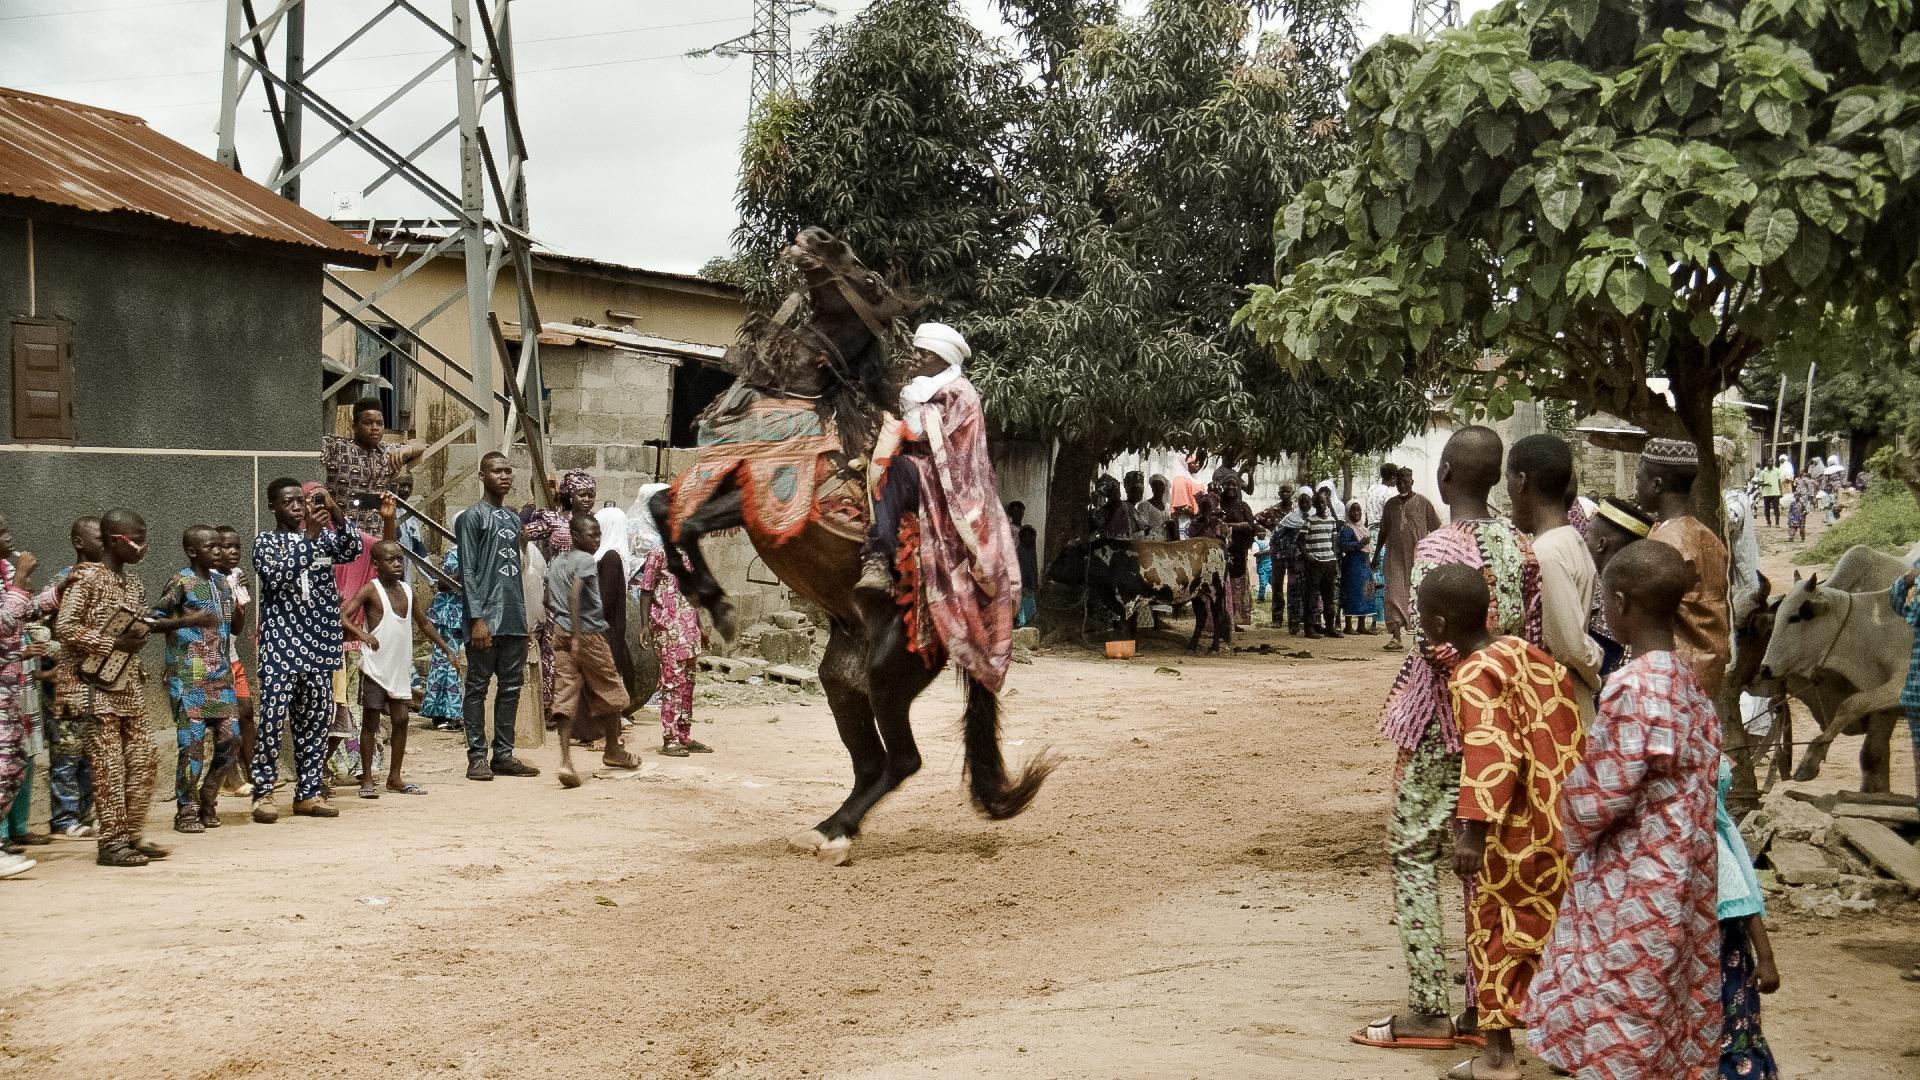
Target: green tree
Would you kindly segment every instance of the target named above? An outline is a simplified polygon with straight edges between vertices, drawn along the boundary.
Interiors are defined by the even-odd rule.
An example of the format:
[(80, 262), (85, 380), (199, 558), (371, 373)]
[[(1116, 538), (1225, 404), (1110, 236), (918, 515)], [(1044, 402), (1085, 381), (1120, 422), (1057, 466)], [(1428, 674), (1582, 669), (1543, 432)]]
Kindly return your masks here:
[(980, 278), (1008, 260), (1021, 239), (1027, 213), (1000, 167), (1029, 96), (1019, 64), (972, 26), (951, 0), (878, 0), (850, 22), (823, 29), (810, 51), (812, 73), (803, 93), (764, 105), (752, 116), (743, 147), (734, 258), (714, 268), (748, 288), (753, 301), (764, 306), (775, 302), (777, 253), (806, 225), (823, 224), (852, 245), (871, 269), (893, 276), (936, 311), (966, 310), (976, 303)]
[[(1905, 338), (1914, 324), (1916, 191), (1920, 160), (1920, 44), (1913, 4), (1852, 0), (1508, 0), (1428, 42), (1389, 37), (1355, 66), (1348, 119), (1357, 149), (1352, 164), (1306, 190), (1279, 215), (1276, 283), (1258, 289), (1241, 316), (1292, 370), (1327, 369), (1437, 381), (1497, 416), (1530, 395), (1622, 415), (1657, 433), (1692, 437), (1712, 470), (1713, 399), (1769, 348), (1850, 324)], [(1717, 521), (1717, 485), (1702, 485), (1703, 518)], [(1673, 404), (1647, 387), (1649, 376), (1669, 378)]]

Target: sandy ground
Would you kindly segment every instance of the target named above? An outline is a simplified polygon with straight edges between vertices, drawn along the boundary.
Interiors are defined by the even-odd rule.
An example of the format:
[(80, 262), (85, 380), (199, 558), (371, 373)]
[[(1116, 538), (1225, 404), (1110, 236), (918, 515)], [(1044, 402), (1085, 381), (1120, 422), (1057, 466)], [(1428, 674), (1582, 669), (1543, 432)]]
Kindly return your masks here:
[[(552, 746), (527, 754), (547, 772), (537, 779), (466, 783), (452, 736), (417, 733), (414, 775), (432, 794), (364, 803), (342, 789), (339, 820), (253, 825), (230, 799), (221, 831), (177, 838), (157, 811), (152, 835), (178, 841), (174, 858), (137, 871), (96, 868), (89, 845), (56, 844), (30, 877), (0, 883), (0, 1075), (88, 1077), (472, 1076), (917, 1078), (942, 1076), (1115, 1078), (1278, 1077), (1384, 1080), (1432, 1076), (1465, 1054), (1375, 1051), (1348, 1044), (1349, 1030), (1402, 1004), (1404, 985), (1383, 854), (1390, 752), (1373, 727), (1396, 662), (1365, 637), (1316, 646), (1312, 660), (1256, 655), (1192, 659), (1157, 650), (1130, 664), (1049, 655), (1016, 670), (1008, 696), (1007, 751), (1020, 760), (1048, 745), (1066, 759), (1033, 808), (1018, 820), (991, 825), (968, 812), (959, 782), (958, 693), (944, 678), (915, 711), (929, 767), (871, 817), (852, 866), (832, 870), (784, 852), (783, 837), (814, 823), (842, 798), (848, 766), (821, 698), (761, 690), (757, 701), (704, 709), (700, 734), (722, 752), (680, 761), (649, 755), (644, 773), (560, 791)], [(1912, 907), (1825, 920), (1782, 912), (1773, 921), (1785, 988), (1767, 1002), (1766, 1029), (1788, 1078), (1840, 1080), (1920, 1077), (1920, 988), (1898, 977), (1920, 959), (1920, 915)], [(1842, 740), (1821, 787), (1852, 786), (1857, 740)], [(1912, 768), (1902, 747), (1893, 774), (1903, 791)]]

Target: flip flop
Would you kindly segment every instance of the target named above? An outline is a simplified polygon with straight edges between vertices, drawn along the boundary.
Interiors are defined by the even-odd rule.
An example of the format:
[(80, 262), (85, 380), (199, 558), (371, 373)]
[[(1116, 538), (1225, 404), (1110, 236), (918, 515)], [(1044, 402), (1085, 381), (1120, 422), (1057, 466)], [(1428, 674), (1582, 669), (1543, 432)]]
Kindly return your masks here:
[(371, 786), (363, 786), (358, 789), (358, 796), (362, 799), (376, 799), (380, 797), (378, 790)]
[(1455, 1048), (1455, 1040), (1451, 1037), (1412, 1037), (1396, 1036), (1393, 1030), (1393, 1018), (1390, 1016), (1350, 1035), (1350, 1041), (1359, 1045), (1379, 1048), (1429, 1050), (1449, 1050)]
[(403, 784), (403, 786), (397, 789), (389, 787), (387, 790), (397, 794), (408, 795), (423, 795), (427, 794), (426, 790), (413, 783), (409, 782)]

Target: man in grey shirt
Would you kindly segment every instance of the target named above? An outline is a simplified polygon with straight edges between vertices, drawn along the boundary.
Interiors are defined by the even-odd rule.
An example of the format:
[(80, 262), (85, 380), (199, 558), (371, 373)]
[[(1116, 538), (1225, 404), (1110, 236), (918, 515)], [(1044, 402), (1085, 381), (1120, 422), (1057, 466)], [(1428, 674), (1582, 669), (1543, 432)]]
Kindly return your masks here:
[[(523, 528), (519, 515), (502, 506), (515, 478), (513, 467), (505, 455), (494, 451), (483, 457), (478, 468), (483, 488), (483, 500), (462, 512), (454, 523), (469, 630), (463, 707), (470, 780), (490, 781), (495, 775), (536, 776), (540, 770), (513, 757), (516, 718), (528, 650), (528, 631), (522, 582)], [(489, 682), (498, 678), (494, 701), (491, 764), (487, 756), (485, 700)]]

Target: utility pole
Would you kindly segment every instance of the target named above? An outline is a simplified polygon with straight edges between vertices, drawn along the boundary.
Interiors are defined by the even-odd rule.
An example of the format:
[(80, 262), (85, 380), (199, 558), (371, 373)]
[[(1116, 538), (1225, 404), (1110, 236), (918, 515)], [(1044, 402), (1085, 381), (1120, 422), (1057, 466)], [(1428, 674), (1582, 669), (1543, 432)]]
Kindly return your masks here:
[(753, 65), (750, 92), (750, 111), (756, 113), (775, 98), (792, 95), (795, 86), (791, 30), (793, 16), (817, 12), (832, 14), (832, 9), (814, 0), (755, 0), (754, 27), (747, 33), (711, 46), (689, 52), (690, 57), (714, 55), (729, 57), (745, 55), (752, 57)]
[(1799, 453), (1799, 472), (1804, 476), (1807, 466), (1807, 447), (1810, 434), (1810, 421), (1815, 375), (1817, 371), (1817, 362), (1810, 364), (1807, 376), (1805, 399), (1803, 405), (1803, 417)]
[(1768, 463), (1777, 462), (1785, 402), (1785, 377), (1781, 376), (1779, 383)]
[(1460, 0), (1414, 0), (1412, 16), (1411, 33), (1415, 36), (1430, 36), (1443, 30), (1458, 27), (1460, 23)]

